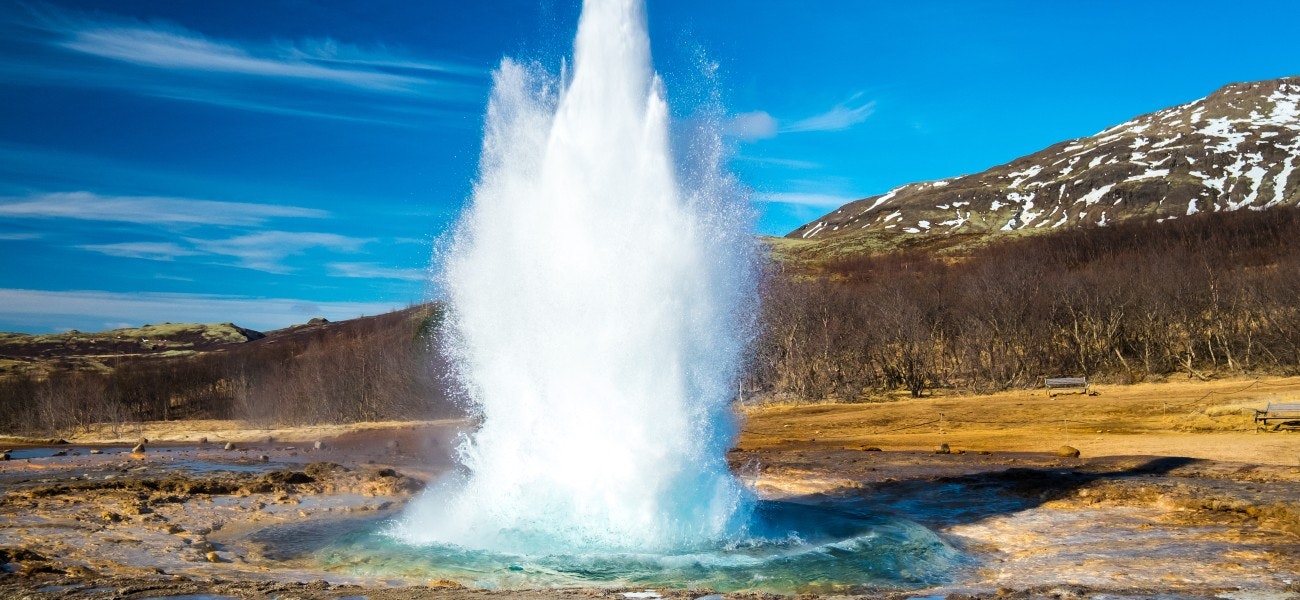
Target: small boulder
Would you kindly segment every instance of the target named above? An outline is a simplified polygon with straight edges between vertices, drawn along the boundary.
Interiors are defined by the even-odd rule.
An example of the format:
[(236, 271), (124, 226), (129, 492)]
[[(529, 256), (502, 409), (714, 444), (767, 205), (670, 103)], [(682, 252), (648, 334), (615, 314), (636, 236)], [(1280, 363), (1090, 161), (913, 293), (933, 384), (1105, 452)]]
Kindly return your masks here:
[(60, 457), (67, 456), (67, 451), (63, 450), (61, 450), (56, 452), (51, 455), (53, 457)]
[(136, 445), (132, 450), (132, 454), (142, 454), (147, 450), (143, 442)]
[(204, 436), (206, 437), (201, 437), (198, 441), (199, 446), (200, 445), (205, 445), (209, 443), (208, 437)]
[(227, 442), (223, 448), (227, 451), (232, 451), (236, 449), (235, 443), (231, 442)]
[(0, 452), (0, 461), (7, 461), (11, 460), (11, 456), (9, 452), (7, 451), (3, 451), (5, 452)]
[(880, 452), (883, 450), (879, 447), (873, 446), (862, 447), (861, 450), (867, 452)]
[(96, 449), (91, 449), (90, 451), (89, 449), (89, 454), (94, 455), (99, 455), (103, 453), (102, 450)]
[(150, 442), (146, 437), (142, 437), (137, 440), (137, 445), (142, 446)]
[(325, 448), (325, 446), (324, 442), (318, 440), (313, 443), (312, 449), (313, 447), (313, 450), (321, 450)]
[(215, 551), (210, 551), (205, 554), (206, 561), (213, 563), (218, 563), (227, 562)]
[(269, 456), (264, 454), (259, 456), (259, 458), (260, 462), (264, 462), (264, 463), (269, 461)]
[(948, 443), (942, 443), (935, 448), (935, 454), (951, 454), (951, 449)]
[(1056, 454), (1057, 456), (1073, 458), (1076, 458), (1080, 456), (1080, 451), (1072, 446), (1064, 445), (1057, 449)]

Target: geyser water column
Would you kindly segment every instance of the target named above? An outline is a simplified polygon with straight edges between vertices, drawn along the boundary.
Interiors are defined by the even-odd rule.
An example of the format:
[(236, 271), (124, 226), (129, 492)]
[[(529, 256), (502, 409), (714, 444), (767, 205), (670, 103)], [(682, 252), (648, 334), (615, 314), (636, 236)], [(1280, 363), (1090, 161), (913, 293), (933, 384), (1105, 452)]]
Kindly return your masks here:
[(755, 273), (747, 210), (720, 165), (716, 127), (695, 126), (682, 161), (673, 156), (663, 84), (653, 70), (642, 0), (585, 0), (570, 68), (556, 78), (506, 59), (495, 73), (477, 185), (446, 256), (442, 282), (450, 303), (447, 333), (456, 367), (482, 423), (458, 448), (463, 471), (436, 484), (410, 508), (395, 532), (407, 541), (522, 554), (666, 551), (712, 548), (742, 535), (751, 505), (746, 491), (729, 472), (724, 456), (736, 431), (729, 405), (754, 310)]

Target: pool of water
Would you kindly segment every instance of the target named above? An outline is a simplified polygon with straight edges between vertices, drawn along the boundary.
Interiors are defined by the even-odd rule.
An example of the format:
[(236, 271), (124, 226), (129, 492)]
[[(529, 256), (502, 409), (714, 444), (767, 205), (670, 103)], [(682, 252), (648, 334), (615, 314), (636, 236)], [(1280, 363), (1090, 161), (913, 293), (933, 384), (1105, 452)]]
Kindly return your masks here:
[[(855, 509), (768, 501), (759, 503), (748, 537), (723, 544), (665, 553), (570, 553), (560, 549), (550, 553), (516, 554), (469, 549), (450, 545), (408, 545), (392, 534), (393, 522), (377, 522), (338, 528), (342, 533), (333, 541), (315, 548), (300, 548), (314, 562), (330, 571), (361, 576), (449, 579), (470, 586), (491, 589), (578, 587), (634, 587), (707, 588), (722, 591), (752, 590), (779, 593), (812, 593), (851, 592), (860, 589), (911, 589), (942, 584), (964, 560), (960, 553), (931, 531), (914, 522)], [(300, 531), (285, 534), (282, 546), (291, 546), (306, 536)], [(261, 541), (276, 545), (274, 535)]]

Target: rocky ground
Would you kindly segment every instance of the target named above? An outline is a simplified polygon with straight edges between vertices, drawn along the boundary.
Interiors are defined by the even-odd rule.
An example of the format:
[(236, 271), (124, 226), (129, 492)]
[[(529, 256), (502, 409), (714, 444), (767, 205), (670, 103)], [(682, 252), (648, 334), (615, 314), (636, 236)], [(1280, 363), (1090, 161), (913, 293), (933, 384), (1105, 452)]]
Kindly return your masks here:
[[(749, 409), (744, 434), (730, 457), (733, 467), (765, 497), (864, 508), (913, 520), (937, 532), (970, 559), (941, 586), (924, 590), (850, 590), (857, 596), (892, 598), (1060, 598), (1215, 597), (1236, 600), (1300, 599), (1300, 435), (1283, 431), (1254, 433), (1232, 407), (1259, 401), (1252, 393), (1286, 394), (1295, 380), (1276, 380), (1233, 394), (1252, 382), (1228, 382), (1218, 389), (1182, 387), (1100, 390), (1101, 396), (940, 398), (873, 405), (799, 405)], [(463, 588), (454, 581), (379, 577), (334, 570), (311, 558), (324, 537), (316, 533), (374, 526), (393, 515), (433, 476), (451, 467), (449, 449), (462, 423), (439, 422), (327, 431), (219, 433), (200, 445), (197, 430), (162, 426), (142, 433), (170, 432), (134, 453), (129, 445), (97, 445), (75, 437), (69, 445), (13, 445), (9, 461), (0, 462), (0, 598), (475, 598), (479, 597), (624, 598), (625, 589), (490, 591)], [(1043, 409), (1068, 409), (1076, 422), (1109, 423), (1107, 428), (1063, 430), (1051, 420), (1016, 419)], [(654, 590), (665, 598), (699, 598), (709, 590)], [(942, 429), (922, 424), (937, 406), (946, 414)], [(1084, 452), (1078, 457), (1056, 453), (1066, 440)], [(769, 595), (727, 593), (725, 598), (761, 598)], [(1117, 452), (1103, 451), (1112, 438)]]

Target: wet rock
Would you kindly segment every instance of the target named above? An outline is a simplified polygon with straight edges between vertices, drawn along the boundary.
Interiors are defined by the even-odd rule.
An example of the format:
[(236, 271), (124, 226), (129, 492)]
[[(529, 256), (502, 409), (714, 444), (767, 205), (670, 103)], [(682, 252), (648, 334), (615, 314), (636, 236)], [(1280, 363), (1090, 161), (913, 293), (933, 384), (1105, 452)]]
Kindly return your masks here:
[(33, 551), (23, 548), (4, 548), (0, 547), (0, 564), (27, 562), (43, 562), (49, 559)]
[(435, 579), (428, 582), (427, 586), (431, 588), (450, 589), (464, 589), (465, 586), (455, 581), (447, 579)]
[(91, 449), (90, 451), (89, 449), (89, 454), (94, 455), (99, 455), (104, 453), (101, 450), (97, 449)]
[(1055, 453), (1057, 456), (1075, 458), (1080, 457), (1080, 451), (1072, 446), (1064, 445), (1057, 449)]
[(418, 491), (425, 486), (422, 482), (406, 476), (390, 468), (385, 468), (368, 474), (361, 487), (361, 493), (368, 496), (389, 496)]
[(338, 464), (330, 462), (318, 462), (309, 464), (304, 468), (304, 472), (309, 476), (318, 480), (323, 479), (327, 479), (337, 473), (347, 472), (348, 469)]
[(146, 451), (145, 444), (142, 442), (136, 445), (132, 450), (132, 454), (142, 454)]
[(224, 450), (228, 451), (232, 451), (236, 449), (235, 443), (231, 442), (227, 442), (224, 447)]
[(11, 456), (9, 452), (5, 451), (6, 452), (0, 452), (0, 461), (7, 461), (11, 460)]
[(951, 454), (951, 449), (948, 443), (942, 443), (935, 448), (935, 454)]
[(321, 450), (325, 448), (325, 444), (322, 441), (318, 440), (313, 443), (312, 449), (313, 447), (313, 450)]
[(264, 463), (269, 462), (269, 456), (264, 454), (259, 456), (259, 460)]
[(67, 451), (63, 450), (61, 450), (56, 452), (51, 455), (53, 457), (60, 457), (67, 456)]
[(294, 471), (278, 470), (267, 473), (260, 478), (259, 482), (262, 488), (271, 488), (263, 490), (278, 489), (285, 487), (283, 486), (311, 483), (315, 482), (314, 478), (304, 472)]

